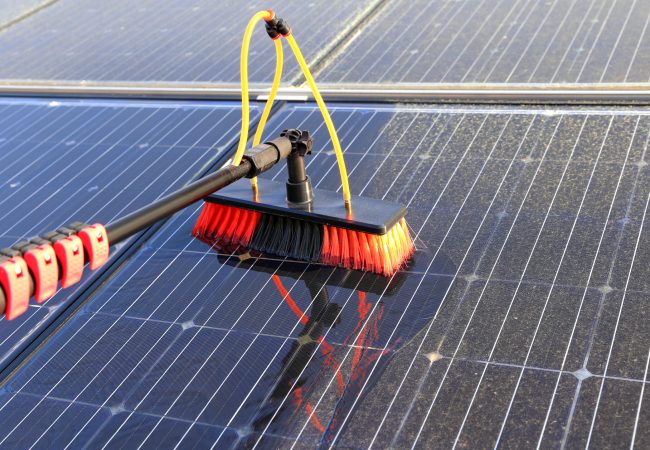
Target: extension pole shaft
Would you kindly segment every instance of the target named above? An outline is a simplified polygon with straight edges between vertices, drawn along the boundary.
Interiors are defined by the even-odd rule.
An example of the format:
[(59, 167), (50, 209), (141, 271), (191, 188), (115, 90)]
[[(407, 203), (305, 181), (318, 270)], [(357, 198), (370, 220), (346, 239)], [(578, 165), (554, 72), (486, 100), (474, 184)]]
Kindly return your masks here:
[[(242, 178), (255, 176), (269, 169), (279, 161), (286, 158), (292, 152), (292, 143), (288, 137), (281, 137), (272, 141), (250, 148), (238, 166), (231, 165), (197, 180), (174, 192), (144, 207), (105, 226), (109, 245), (114, 245), (139, 232), (159, 221), (166, 218), (232, 183)], [(4, 291), (0, 287), (0, 314), (4, 314), (6, 309), (6, 297)], [(34, 296), (35, 282), (33, 275), (29, 272), (30, 297)], [(84, 262), (88, 262), (87, 256)]]

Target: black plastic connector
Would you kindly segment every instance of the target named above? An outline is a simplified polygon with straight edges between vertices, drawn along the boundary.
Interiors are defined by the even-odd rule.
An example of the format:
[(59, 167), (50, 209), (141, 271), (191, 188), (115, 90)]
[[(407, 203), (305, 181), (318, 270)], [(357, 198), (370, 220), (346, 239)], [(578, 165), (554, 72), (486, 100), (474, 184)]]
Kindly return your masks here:
[(270, 142), (266, 143), (260, 144), (246, 151), (242, 158), (250, 163), (251, 168), (245, 177), (250, 178), (255, 177), (274, 166), (280, 159), (281, 153), (277, 146)]
[(306, 173), (306, 169), (304, 159), (305, 155), (311, 154), (313, 143), (313, 139), (308, 132), (295, 129), (287, 129), (282, 132), (281, 136), (289, 138), (292, 144), (292, 150), (287, 159), (288, 179), (286, 186), (287, 200), (290, 204), (300, 206), (309, 205), (314, 199), (312, 184)]
[(271, 19), (265, 21), (266, 23), (265, 25), (267, 33), (271, 39), (275, 40), (283, 36), (285, 37), (291, 34), (291, 28), (288, 22), (283, 19), (276, 16), (274, 12), (271, 11), (273, 15)]

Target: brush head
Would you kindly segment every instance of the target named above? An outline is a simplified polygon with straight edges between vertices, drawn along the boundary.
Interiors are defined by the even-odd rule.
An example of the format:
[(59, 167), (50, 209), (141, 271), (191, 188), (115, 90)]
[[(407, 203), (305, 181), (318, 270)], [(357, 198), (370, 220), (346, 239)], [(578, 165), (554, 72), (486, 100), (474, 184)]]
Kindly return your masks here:
[(320, 263), (390, 276), (400, 269), (412, 255), (414, 247), (404, 216), (406, 211), (402, 206), (390, 202), (360, 197), (353, 198), (353, 213), (348, 212), (337, 193), (314, 189), (314, 200), (308, 205), (297, 206), (287, 203), (284, 184), (268, 180), (259, 180), (259, 195), (255, 195), (247, 184), (236, 183), (207, 198), (202, 212), (192, 234), (218, 248), (236, 245), (268, 254), (288, 258)]

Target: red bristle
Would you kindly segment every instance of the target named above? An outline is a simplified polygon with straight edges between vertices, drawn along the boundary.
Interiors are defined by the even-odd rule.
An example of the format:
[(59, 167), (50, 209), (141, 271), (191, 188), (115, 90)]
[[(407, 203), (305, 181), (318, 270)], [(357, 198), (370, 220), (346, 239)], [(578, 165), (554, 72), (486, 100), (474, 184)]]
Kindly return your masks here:
[(403, 266), (415, 250), (407, 228), (406, 222), (402, 219), (384, 235), (376, 235), (339, 228), (324, 226), (323, 235), (323, 247), (321, 253), (321, 262), (330, 265), (340, 266), (350, 269), (369, 271), (382, 274), (390, 277)]
[(339, 237), (340, 253), (340, 264), (344, 267), (350, 267), (350, 253), (349, 242), (348, 242), (346, 230), (341, 228), (337, 228)]
[(231, 208), (231, 215), (226, 225), (225, 231), (222, 238), (227, 241), (235, 243), (236, 237), (236, 231), (241, 219), (241, 209), (237, 208)]
[(347, 236), (349, 244), (350, 252), (351, 266), (356, 270), (361, 269), (362, 265), (361, 257), (357, 235), (361, 234), (351, 230), (347, 230)]
[(322, 252), (321, 259), (325, 264), (329, 264), (331, 257), (331, 252), (329, 234), (329, 228), (326, 224), (323, 227), (323, 237)]
[(247, 211), (246, 219), (247, 225), (243, 233), (240, 241), (241, 245), (248, 246), (252, 238), (255, 229), (261, 217), (260, 213), (253, 211)]
[(230, 223), (230, 219), (232, 214), (232, 208), (224, 206), (222, 206), (223, 211), (219, 222), (215, 223), (213, 227), (214, 232), (213, 236), (216, 238), (220, 238), (224, 236), (225, 231)]
[(368, 242), (367, 235), (364, 233), (358, 233), (359, 239), (360, 253), (362, 261), (362, 270), (374, 271), (374, 266), (370, 249)]
[(206, 203), (201, 213), (193, 230), (193, 235), (204, 239), (220, 241), (228, 244), (243, 245), (245, 246), (249, 244), (253, 234), (261, 216), (258, 212), (250, 211), (238, 208), (225, 206), (213, 203)]
[(366, 235), (368, 241), (373, 262), (373, 268), (374, 272), (380, 273), (382, 269), (382, 265), (379, 248), (378, 246), (379, 242), (379, 237), (374, 235)]
[(340, 249), (338, 237), (338, 232), (336, 227), (330, 227), (330, 243), (331, 241), (330, 250), (331, 248), (329, 262), (328, 260), (327, 264), (332, 265), (340, 265)]

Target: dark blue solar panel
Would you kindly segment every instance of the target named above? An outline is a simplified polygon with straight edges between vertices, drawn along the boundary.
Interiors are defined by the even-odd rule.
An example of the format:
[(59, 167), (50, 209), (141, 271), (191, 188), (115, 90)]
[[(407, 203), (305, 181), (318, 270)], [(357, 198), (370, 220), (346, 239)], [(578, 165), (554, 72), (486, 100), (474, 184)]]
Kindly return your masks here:
[[(34, 236), (77, 220), (93, 223), (106, 223), (145, 205), (185, 183), (205, 171), (238, 137), (241, 110), (233, 104), (87, 101), (1, 100), (0, 104), (0, 177), (0, 206), (3, 212), (0, 222), (0, 246), (7, 247), (23, 238)], [(0, 365), (5, 365), (69, 304), (88, 285), (87, 281), (60, 294), (42, 305), (32, 304), (29, 311), (10, 323), (0, 318)], [(258, 113), (254, 106), (253, 117)]]
[[(298, 262), (224, 254), (188, 237), (200, 207), (179, 213), (133, 257), (5, 384), (0, 415), (9, 424), (0, 442), (45, 445), (52, 429), (64, 426), (60, 445), (218, 446), (311, 447), (331, 444), (342, 447), (491, 447), (498, 443), (511, 446), (601, 446), (646, 442), (648, 353), (646, 217), (650, 194), (647, 159), (650, 118), (645, 111), (454, 107), (434, 108), (334, 105), (333, 116), (345, 147), (353, 193), (404, 202), (417, 247), (415, 259), (391, 280)], [(314, 105), (284, 107), (270, 123), (270, 128), (303, 127), (315, 132), (317, 145), (308, 169), (317, 187), (335, 190), (340, 186), (330, 145)], [(264, 176), (284, 178), (279, 166)], [(21, 405), (21, 418), (15, 418), (13, 404)], [(50, 403), (55, 413), (41, 413)]]
[(398, 0), (385, 3), (376, 15), (322, 71), (320, 80), (334, 83), (394, 83), (399, 84), (444, 83), (649, 83), (650, 45), (650, 5), (646, 2), (631, 0), (612, 2), (607, 0), (542, 2), (527, 0), (469, 0), (465, 1), (445, 0), (433, 3), (427, 0)]
[[(323, 56), (323, 51), (334, 44), (338, 35), (359, 22), (376, 0), (348, 2), (342, 0), (305, 2), (300, 0), (238, 2), (203, 0), (178, 0), (165, 2), (164, 6), (153, 0), (139, 1), (137, 5), (125, 0), (99, 4), (88, 0), (66, 0), (55, 3), (4, 32), (0, 45), (0, 51), (5, 57), (0, 73), (0, 79), (123, 81), (146, 81), (239, 83), (240, 48), (246, 24), (256, 11), (272, 8), (290, 23), (303, 52), (310, 63)], [(271, 82), (274, 70), (275, 50), (262, 25), (258, 24), (251, 47), (249, 75), (252, 82)], [(284, 82), (290, 82), (300, 73), (289, 47), (285, 46)]]

